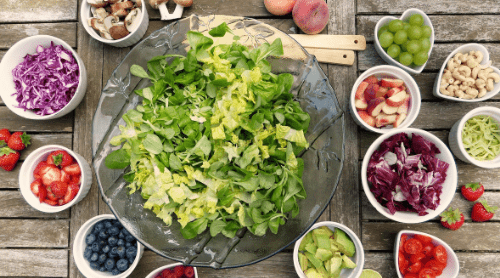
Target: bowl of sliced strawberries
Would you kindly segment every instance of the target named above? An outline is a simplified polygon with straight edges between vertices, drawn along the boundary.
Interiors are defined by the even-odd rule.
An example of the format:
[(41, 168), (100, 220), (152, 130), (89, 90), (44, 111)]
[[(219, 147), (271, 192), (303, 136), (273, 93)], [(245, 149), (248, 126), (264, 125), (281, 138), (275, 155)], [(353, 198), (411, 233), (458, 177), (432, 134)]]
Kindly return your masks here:
[(90, 189), (92, 181), (92, 173), (89, 165), (83, 157), (69, 149), (65, 147), (57, 145), (48, 145), (39, 148), (30, 154), (23, 163), (20, 170), (19, 178), (19, 182), (21, 193), (25, 200), (34, 208), (40, 211), (50, 213), (55, 213), (66, 209), (82, 200), (87, 194)]
[(366, 130), (382, 134), (390, 131), (395, 128), (405, 128), (410, 126), (418, 116), (421, 103), (421, 98), (420, 91), (414, 79), (405, 71), (397, 67), (386, 65), (372, 67), (359, 76), (353, 87), (350, 99), (350, 112), (356, 123)]

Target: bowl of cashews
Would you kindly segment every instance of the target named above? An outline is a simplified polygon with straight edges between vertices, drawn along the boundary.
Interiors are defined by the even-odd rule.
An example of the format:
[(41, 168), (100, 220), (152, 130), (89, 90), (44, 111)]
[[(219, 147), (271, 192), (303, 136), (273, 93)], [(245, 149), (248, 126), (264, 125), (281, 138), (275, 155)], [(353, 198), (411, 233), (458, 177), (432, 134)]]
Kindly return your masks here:
[(491, 66), (491, 62), (489, 58), (489, 53), (483, 45), (472, 43), (463, 45), (454, 50), (447, 58), (442, 66), (438, 76), (436, 78), (434, 85), (433, 94), (437, 97), (449, 100), (461, 102), (480, 102), (491, 98), (500, 92), (500, 71), (498, 68)]

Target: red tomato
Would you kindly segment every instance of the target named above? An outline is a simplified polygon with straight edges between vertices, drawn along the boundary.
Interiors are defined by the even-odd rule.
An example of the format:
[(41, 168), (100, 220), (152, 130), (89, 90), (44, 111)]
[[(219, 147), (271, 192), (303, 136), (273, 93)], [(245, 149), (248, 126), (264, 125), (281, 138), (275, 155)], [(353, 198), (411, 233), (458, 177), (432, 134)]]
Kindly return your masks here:
[(422, 266), (421, 262), (418, 261), (418, 262), (411, 264), (408, 266), (407, 271), (411, 273), (418, 273), (420, 270)]
[(410, 262), (414, 263), (418, 261), (420, 261), (426, 257), (423, 253), (416, 253), (418, 254), (411, 255), (410, 258)]
[(435, 260), (430, 260), (425, 264), (425, 268), (428, 268), (432, 270), (436, 276), (441, 275), (443, 270), (446, 266), (446, 265), (439, 262)]
[(416, 275), (418, 274), (409, 273), (405, 275), (404, 274), (404, 278), (420, 278)]
[(419, 253), (422, 251), (423, 247), (422, 243), (418, 240), (414, 238), (410, 238), (412, 239), (408, 239), (405, 243), (404, 248), (406, 252), (407, 253), (412, 255), (415, 254)]
[(434, 273), (431, 269), (427, 268), (423, 268), (425, 269), (420, 270), (418, 276), (418, 278), (434, 278), (436, 277)]
[(430, 257), (432, 256), (432, 252), (434, 248), (434, 247), (432, 244), (428, 244), (423, 247), (422, 252), (426, 257)]
[(420, 240), (423, 245), (430, 244), (432, 242), (432, 238), (429, 238), (431, 237), (424, 235), (420, 235), (418, 234), (414, 236), (414, 238)]
[(406, 272), (406, 267), (407, 267), (409, 263), (407, 259), (405, 257), (403, 253), (404, 252), (399, 252), (398, 257), (398, 264), (400, 272), (403, 274)]
[(446, 266), (447, 260), (447, 254), (446, 250), (443, 246), (439, 245), (440, 246), (435, 247), (432, 253), (434, 258), (439, 262), (445, 264)]
[(401, 236), (399, 250), (400, 252), (404, 252), (404, 245), (408, 238), (409, 237), (405, 234), (404, 234)]

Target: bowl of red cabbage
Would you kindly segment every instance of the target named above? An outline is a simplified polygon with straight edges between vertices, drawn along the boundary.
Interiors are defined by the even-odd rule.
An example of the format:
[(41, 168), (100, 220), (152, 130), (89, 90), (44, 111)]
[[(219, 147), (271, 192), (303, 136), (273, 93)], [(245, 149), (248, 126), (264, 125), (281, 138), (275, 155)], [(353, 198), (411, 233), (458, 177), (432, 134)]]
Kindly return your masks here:
[(38, 120), (47, 120), (62, 117), (76, 108), (83, 98), (85, 94), (87, 83), (86, 71), (83, 62), (69, 44), (58, 38), (46, 35), (38, 35), (23, 39), (12, 46), (3, 58), (0, 67), (0, 80), (2, 87), (0, 94), (3, 101), (10, 110), (21, 117)]
[(450, 203), (455, 193), (457, 182), (457, 168), (451, 152), (441, 140), (427, 131), (411, 128), (395, 130), (381, 136), (370, 146), (363, 160), (361, 173), (363, 189), (370, 202), (378, 212), (390, 219), (404, 223), (421, 223), (438, 216)]

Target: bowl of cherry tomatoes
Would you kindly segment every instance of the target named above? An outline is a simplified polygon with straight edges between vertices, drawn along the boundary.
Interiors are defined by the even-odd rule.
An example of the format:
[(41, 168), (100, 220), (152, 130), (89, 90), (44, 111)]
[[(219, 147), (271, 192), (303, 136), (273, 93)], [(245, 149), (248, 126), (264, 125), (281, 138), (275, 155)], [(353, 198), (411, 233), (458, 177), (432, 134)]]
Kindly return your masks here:
[(459, 272), (459, 261), (454, 251), (450, 246), (440, 239), (432, 235), (421, 232), (409, 230), (402, 230), (397, 234), (394, 252), (394, 258), (398, 275), (399, 278), (435, 278), (439, 277), (454, 278), (458, 276)]
[(158, 268), (151, 272), (146, 278), (163, 278), (170, 277), (191, 278), (198, 278), (198, 275), (196, 267), (189, 266), (185, 266), (181, 263), (175, 263), (167, 265)]

